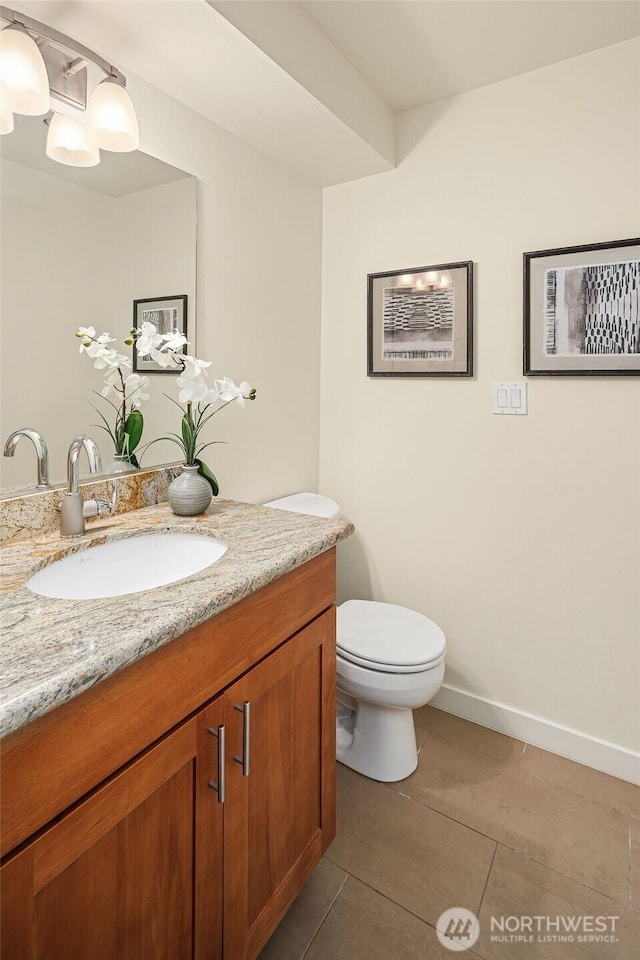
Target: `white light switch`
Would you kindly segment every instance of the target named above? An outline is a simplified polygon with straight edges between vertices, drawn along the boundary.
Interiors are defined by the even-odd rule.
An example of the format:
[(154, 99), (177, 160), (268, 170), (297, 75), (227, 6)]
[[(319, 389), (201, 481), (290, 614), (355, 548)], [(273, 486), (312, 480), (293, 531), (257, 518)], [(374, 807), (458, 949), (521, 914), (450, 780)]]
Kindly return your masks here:
[(524, 382), (494, 382), (492, 386), (493, 408), (493, 413), (501, 415), (527, 415), (527, 384)]

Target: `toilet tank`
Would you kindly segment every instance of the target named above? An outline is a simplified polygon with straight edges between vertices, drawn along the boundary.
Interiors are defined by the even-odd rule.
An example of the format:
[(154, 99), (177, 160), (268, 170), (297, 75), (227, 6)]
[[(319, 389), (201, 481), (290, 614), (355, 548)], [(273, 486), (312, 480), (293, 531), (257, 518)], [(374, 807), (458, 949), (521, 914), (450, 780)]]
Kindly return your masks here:
[(301, 492), (265, 503), (264, 506), (282, 510), (312, 515), (332, 519), (338, 519), (341, 515), (340, 505), (332, 499), (315, 493)]

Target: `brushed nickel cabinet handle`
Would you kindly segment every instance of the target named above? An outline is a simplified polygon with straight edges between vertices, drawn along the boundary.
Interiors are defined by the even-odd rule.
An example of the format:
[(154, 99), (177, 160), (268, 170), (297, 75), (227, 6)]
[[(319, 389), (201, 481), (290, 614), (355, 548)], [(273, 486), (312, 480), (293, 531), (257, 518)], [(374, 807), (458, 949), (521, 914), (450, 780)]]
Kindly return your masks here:
[(242, 705), (235, 704), (235, 709), (243, 714), (243, 756), (234, 755), (234, 760), (242, 766), (242, 770), (243, 776), (248, 777), (250, 770), (250, 710), (251, 706), (250, 701), (246, 700)]
[(222, 804), (225, 800), (225, 726), (221, 725), (217, 728), (207, 727), (207, 731), (218, 740), (218, 781), (208, 780), (209, 787), (217, 792), (218, 796), (218, 802)]

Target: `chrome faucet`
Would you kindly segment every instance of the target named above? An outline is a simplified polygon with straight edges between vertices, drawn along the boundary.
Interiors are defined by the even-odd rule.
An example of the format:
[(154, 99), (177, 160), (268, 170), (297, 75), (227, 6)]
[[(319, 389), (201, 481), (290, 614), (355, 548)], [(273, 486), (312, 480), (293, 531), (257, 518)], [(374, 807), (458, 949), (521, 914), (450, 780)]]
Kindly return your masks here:
[(113, 511), (115, 506), (116, 488), (114, 481), (112, 500), (90, 499), (85, 501), (79, 491), (79, 458), (82, 448), (86, 452), (91, 473), (102, 473), (102, 463), (97, 444), (88, 436), (78, 436), (72, 442), (68, 450), (67, 471), (68, 484), (62, 500), (60, 534), (64, 537), (72, 537), (81, 536), (85, 531), (85, 519), (98, 516), (108, 510)]
[(17, 445), (24, 436), (31, 441), (35, 448), (37, 456), (37, 488), (45, 488), (49, 487), (48, 450), (45, 440), (39, 432), (30, 428), (23, 428), (17, 430), (10, 434), (4, 446), (4, 456), (13, 457)]

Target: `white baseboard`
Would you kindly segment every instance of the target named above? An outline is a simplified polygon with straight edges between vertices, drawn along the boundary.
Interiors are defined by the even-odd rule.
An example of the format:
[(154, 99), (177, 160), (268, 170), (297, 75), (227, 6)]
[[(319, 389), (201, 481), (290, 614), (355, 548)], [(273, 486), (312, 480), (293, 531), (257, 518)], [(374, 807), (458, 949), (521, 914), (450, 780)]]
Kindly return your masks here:
[(431, 702), (433, 706), (460, 717), (555, 753), (632, 783), (640, 784), (640, 754), (543, 719), (444, 685)]

